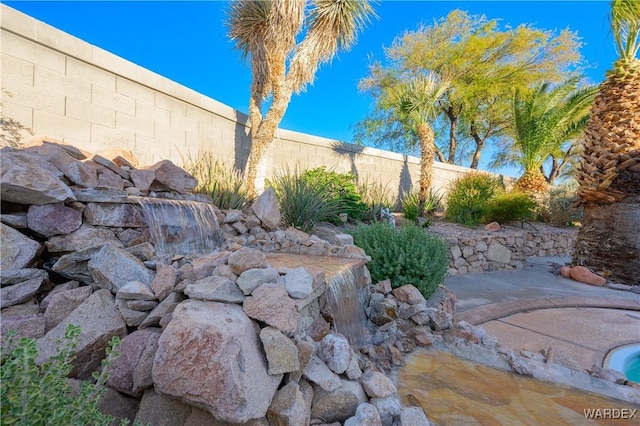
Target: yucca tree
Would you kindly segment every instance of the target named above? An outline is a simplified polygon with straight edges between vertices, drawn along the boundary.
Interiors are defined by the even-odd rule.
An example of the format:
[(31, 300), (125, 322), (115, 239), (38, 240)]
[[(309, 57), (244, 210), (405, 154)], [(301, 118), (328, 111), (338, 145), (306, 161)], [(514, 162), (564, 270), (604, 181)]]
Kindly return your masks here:
[(401, 82), (390, 91), (388, 102), (388, 107), (392, 108), (394, 117), (408, 128), (414, 131), (418, 138), (421, 156), (420, 165), (419, 194), (418, 192), (419, 209), (418, 214), (424, 217), (425, 203), (432, 181), (432, 172), (435, 155), (435, 136), (431, 123), (440, 113), (437, 102), (445, 93), (449, 86), (449, 82), (434, 73), (426, 73), (408, 77), (408, 79)]
[[(236, 0), (231, 3), (228, 15), (229, 36), (245, 59), (249, 59), (252, 72), (252, 81), (249, 108), (250, 133), (252, 142), (245, 173), (250, 192), (255, 193), (259, 165), (285, 113), (293, 93), (298, 93), (314, 80), (315, 74), (320, 65), (329, 61), (341, 50), (347, 50), (355, 43), (357, 35), (374, 12), (368, 0)], [(262, 115), (263, 101), (270, 97), (271, 103), (266, 114)], [(303, 39), (297, 43), (297, 37), (304, 33)]]
[(614, 0), (611, 4), (611, 27), (619, 57), (608, 72), (595, 100), (584, 136), (583, 151), (577, 174), (579, 204), (583, 204), (584, 216), (574, 250), (573, 263), (593, 267), (615, 281), (630, 284), (640, 284), (640, 62), (638, 58), (640, 26), (640, 0)]
[(598, 88), (594, 86), (578, 88), (579, 79), (575, 77), (553, 87), (548, 83), (541, 84), (529, 91), (516, 90), (513, 95), (511, 117), (512, 121), (511, 130), (518, 163), (524, 169), (524, 173), (515, 183), (515, 188), (532, 196), (540, 205), (548, 193), (548, 185), (541, 168), (542, 164), (550, 155), (558, 153), (565, 142), (574, 140), (582, 135), (588, 119), (589, 111)]

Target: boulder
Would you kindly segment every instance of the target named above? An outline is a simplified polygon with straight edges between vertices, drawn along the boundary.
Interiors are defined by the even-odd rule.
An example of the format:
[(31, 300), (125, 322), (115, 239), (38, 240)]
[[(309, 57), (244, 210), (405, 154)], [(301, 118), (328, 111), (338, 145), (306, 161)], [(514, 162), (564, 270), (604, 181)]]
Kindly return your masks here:
[(310, 410), (307, 409), (303, 393), (302, 393), (298, 384), (294, 382), (290, 382), (277, 392), (268, 410), (267, 417), (271, 426), (305, 425), (310, 415)]
[(243, 303), (245, 297), (236, 284), (227, 278), (220, 276), (210, 276), (185, 286), (184, 293), (191, 298), (200, 300), (221, 302), (226, 303)]
[(393, 295), (398, 301), (414, 305), (427, 303), (424, 297), (416, 287), (410, 284), (404, 286), (393, 289), (392, 292)]
[(279, 225), (281, 218), (281, 213), (279, 209), (276, 197), (275, 192), (272, 188), (268, 188), (255, 200), (251, 207), (252, 210), (264, 225), (269, 229), (275, 229)]
[(35, 296), (42, 286), (43, 280), (42, 276), (8, 286), (2, 287), (0, 290), (0, 309), (3, 309), (7, 307), (17, 305), (27, 301)]
[(499, 223), (497, 222), (492, 222), (486, 225), (485, 224), (484, 230), (491, 232), (495, 232), (499, 230), (500, 230), (501, 227)]
[(76, 230), (66, 235), (53, 236), (46, 241), (45, 245), (48, 251), (54, 253), (78, 251), (97, 246), (108, 242), (118, 247), (122, 247), (123, 243), (117, 239), (114, 233), (109, 229), (93, 227), (87, 224), (83, 224)]
[(512, 254), (511, 250), (500, 243), (494, 239), (490, 243), (488, 249), (486, 253), (486, 258), (491, 261), (504, 264), (509, 264), (511, 260)]
[(15, 341), (16, 341), (23, 337), (36, 339), (45, 335), (45, 323), (44, 316), (38, 313), (37, 305), (33, 304), (34, 309), (30, 313), (27, 309), (12, 313), (8, 313), (9, 309), (3, 311), (2, 316), (2, 320), (0, 323), (0, 335), (1, 343), (4, 347), (6, 343), (5, 339), (8, 332), (12, 330), (16, 330)]
[(252, 296), (248, 296), (244, 301), (243, 308), (246, 314), (250, 317), (256, 319), (274, 327), (286, 334), (293, 334), (297, 329), (300, 316), (297, 305), (294, 300), (289, 297), (285, 288), (276, 284), (263, 284), (253, 291)]
[(319, 386), (314, 386), (314, 393), (311, 414), (312, 418), (321, 418), (327, 422), (342, 422), (355, 414), (358, 406), (363, 403), (367, 402), (367, 398), (361, 386), (358, 382), (341, 379), (342, 386), (332, 391), (328, 391)]
[(228, 259), (228, 264), (234, 274), (239, 275), (248, 269), (259, 268), (267, 268), (266, 256), (259, 250), (247, 247), (244, 247), (231, 253)]
[(329, 334), (323, 338), (320, 344), (318, 355), (334, 373), (341, 374), (345, 372), (350, 364), (352, 355), (350, 346), (346, 338), (340, 334)]
[(153, 191), (174, 191), (183, 194), (191, 191), (198, 185), (198, 181), (192, 176), (185, 171), (168, 160), (163, 160), (148, 168), (155, 172), (155, 178), (149, 189)]
[(43, 280), (48, 280), (48, 274), (45, 270), (34, 268), (10, 269), (5, 269), (3, 268), (0, 272), (0, 282), (2, 287), (6, 286), (16, 284), (36, 278), (40, 278)]
[[(372, 405), (368, 403), (362, 403), (357, 408), (355, 416), (350, 418), (345, 421), (344, 426), (382, 426), (380, 416), (376, 408)], [(406, 426), (404, 423), (401, 425)]]
[(139, 189), (143, 193), (147, 193), (151, 185), (155, 179), (155, 172), (152, 170), (130, 170), (130, 180), (134, 183), (135, 187)]
[(144, 311), (141, 311), (129, 308), (129, 307), (125, 300), (121, 299), (116, 299), (116, 305), (121, 315), (128, 327), (136, 327), (140, 325), (146, 318), (148, 316), (148, 312)]
[(381, 421), (383, 426), (392, 426), (394, 422), (394, 419), (400, 417), (401, 408), (401, 404), (397, 396), (390, 396), (383, 398), (372, 398), (370, 401), (371, 404), (375, 406), (380, 416)]
[(395, 384), (387, 377), (383, 374), (379, 372), (371, 370), (366, 370), (359, 379), (367, 395), (371, 398), (384, 398), (396, 394), (397, 390)]
[(0, 166), (0, 197), (3, 201), (29, 205), (40, 205), (75, 200), (75, 197), (68, 186), (60, 178), (63, 174), (38, 154), (19, 151), (15, 152), (7, 152), (3, 151)]
[(374, 288), (373, 289), (375, 292), (383, 294), (387, 294), (391, 292), (392, 290), (391, 282), (388, 278), (375, 284)]
[(591, 285), (598, 286), (603, 286), (607, 283), (605, 278), (594, 273), (587, 268), (583, 266), (575, 266), (570, 269), (570, 274), (571, 278), (579, 282)]
[(298, 371), (300, 368), (300, 361), (297, 346), (286, 336), (278, 330), (272, 327), (265, 327), (260, 332), (260, 338), (268, 363), (268, 374), (275, 375), (290, 372)]
[(266, 283), (275, 283), (280, 276), (277, 270), (273, 268), (254, 268), (243, 271), (237, 278), (236, 283), (241, 290), (245, 295), (249, 295), (259, 286)]
[(92, 293), (91, 288), (86, 286), (59, 292), (52, 296), (48, 303), (46, 310), (44, 314), (46, 331), (49, 331), (61, 322), (86, 300), (87, 300)]
[(239, 222), (243, 217), (243, 212), (240, 210), (236, 209), (232, 209), (228, 211), (227, 212), (223, 221), (223, 223), (227, 224), (228, 223), (232, 224), (236, 222)]
[(27, 215), (27, 222), (30, 229), (43, 236), (47, 237), (51, 237), (55, 235), (66, 235), (78, 229), (82, 224), (82, 214), (76, 210), (68, 207), (61, 203), (40, 205), (33, 205), (29, 207)]
[(132, 300), (155, 301), (156, 297), (152, 290), (150, 289), (149, 285), (138, 281), (131, 281), (119, 288), (116, 293), (116, 299)]
[(176, 292), (171, 293), (150, 312), (138, 327), (140, 329), (155, 326), (161, 324), (162, 320), (170, 317), (173, 311), (184, 298), (183, 294)]
[(213, 271), (217, 268), (226, 264), (231, 253), (224, 250), (223, 252), (201, 255), (192, 261), (191, 264), (196, 279), (202, 279), (214, 275)]
[(129, 395), (140, 397), (145, 389), (153, 386), (152, 377), (152, 369), (153, 361), (158, 345), (158, 340), (161, 334), (159, 329), (147, 328), (147, 329), (134, 331), (123, 339), (118, 348), (120, 356), (113, 361), (106, 370), (109, 376), (107, 383), (108, 386)]
[(79, 187), (92, 188), (99, 185), (97, 170), (89, 165), (80, 161), (75, 160), (59, 168), (69, 180)]
[(105, 203), (88, 203), (84, 212), (85, 223), (89, 225), (111, 227), (146, 227), (147, 223), (142, 212), (133, 204)]
[(0, 240), (2, 243), (0, 246), (0, 270), (4, 271), (20, 269), (24, 268), (31, 264), (36, 257), (42, 252), (42, 245), (14, 229), (0, 222)]
[(139, 406), (139, 400), (125, 396), (113, 389), (106, 387), (104, 395), (98, 404), (98, 408), (102, 413), (114, 418), (113, 424), (123, 424), (120, 422), (124, 420), (131, 422), (134, 420)]
[(27, 221), (27, 217), (26, 213), (22, 212), (18, 212), (16, 213), (12, 213), (4, 214), (0, 213), (0, 222), (1, 222), (15, 229), (27, 229), (28, 227)]
[(151, 283), (150, 286), (155, 295), (158, 300), (163, 300), (168, 294), (172, 292), (175, 286), (177, 277), (177, 271), (172, 265), (168, 265), (159, 261), (156, 265), (156, 274)]
[(146, 284), (150, 284), (154, 277), (153, 272), (147, 268), (141, 261), (126, 251), (109, 243), (105, 243), (87, 263), (88, 270), (93, 280), (99, 287), (104, 288), (116, 293), (119, 288), (132, 281), (138, 281)]
[(294, 269), (290, 269), (284, 277), (285, 286), (289, 295), (295, 299), (303, 299), (309, 297), (313, 292), (313, 277), (304, 267), (299, 267)]
[(329, 392), (338, 389), (342, 384), (340, 377), (331, 371), (323, 361), (318, 356), (312, 356), (304, 370), (304, 377), (316, 384), (323, 389)]
[(173, 318), (160, 337), (153, 367), (153, 381), (157, 391), (210, 411), (215, 418), (225, 421), (239, 423), (265, 416), (266, 412), (282, 378), (282, 375), (268, 375), (266, 362), (258, 340), (258, 327), (242, 310), (239, 306), (214, 302), (187, 300), (179, 305), (173, 313)]
[(117, 174), (119, 176), (124, 179), (129, 179), (129, 172), (126, 170), (120, 167), (112, 161), (99, 154), (96, 154), (91, 157), (91, 161), (105, 168), (113, 173)]
[(192, 407), (178, 400), (159, 394), (152, 388), (146, 390), (143, 395), (135, 419), (135, 424), (147, 424), (155, 426), (169, 426), (184, 425), (187, 419), (190, 415), (193, 409)]
[(109, 291), (102, 289), (95, 292), (61, 322), (38, 341), (38, 354), (37, 362), (40, 364), (46, 361), (56, 352), (56, 340), (64, 340), (65, 330), (70, 323), (82, 327), (78, 339), (76, 356), (72, 362), (73, 368), (69, 376), (81, 379), (86, 379), (91, 377), (92, 372), (99, 368), (109, 341), (113, 336), (124, 337), (126, 333), (126, 325), (115, 305), (114, 297)]
[(560, 275), (564, 277), (565, 278), (571, 278), (571, 276), (570, 272), (572, 268), (571, 267), (567, 265), (564, 265), (560, 267)]
[(404, 426), (430, 426), (431, 424), (427, 418), (422, 408), (418, 406), (412, 407), (402, 407), (400, 413), (400, 424)]
[(373, 303), (370, 310), (369, 317), (372, 322), (377, 325), (383, 325), (398, 318), (397, 305), (388, 299), (383, 299)]

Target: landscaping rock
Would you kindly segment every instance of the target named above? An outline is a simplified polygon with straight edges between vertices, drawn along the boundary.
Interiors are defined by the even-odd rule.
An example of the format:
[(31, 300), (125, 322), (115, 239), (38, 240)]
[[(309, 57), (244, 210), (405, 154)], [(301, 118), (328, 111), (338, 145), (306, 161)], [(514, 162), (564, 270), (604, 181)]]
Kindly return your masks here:
[(177, 292), (171, 293), (151, 311), (139, 325), (138, 328), (141, 329), (159, 325), (164, 318), (172, 314), (173, 311), (184, 298), (182, 294)]
[(371, 370), (368, 370), (363, 373), (359, 380), (362, 385), (365, 392), (371, 398), (382, 398), (397, 394), (397, 389), (393, 382), (383, 374), (379, 372)]
[(27, 222), (30, 229), (43, 236), (48, 237), (56, 235), (66, 235), (78, 229), (82, 224), (82, 217), (81, 213), (60, 203), (55, 204), (39, 205), (33, 205), (29, 207), (27, 215)]
[(178, 306), (173, 313), (173, 318), (160, 337), (153, 367), (153, 380), (157, 391), (195, 405), (206, 408), (217, 418), (225, 421), (239, 423), (264, 416), (281, 380), (283, 375), (268, 375), (266, 363), (258, 342), (258, 327), (243, 312), (239, 306), (219, 303), (188, 300)]
[(14, 229), (0, 222), (0, 239), (2, 243), (0, 246), (0, 252), (1, 256), (0, 263), (0, 270), (4, 271), (20, 269), (24, 268), (30, 265), (42, 250), (42, 245)]
[(116, 296), (117, 299), (132, 300), (155, 301), (156, 297), (152, 290), (151, 290), (147, 284), (137, 281), (131, 281), (126, 284), (118, 289)]
[(93, 280), (99, 287), (108, 289), (114, 293), (121, 287), (132, 281), (137, 281), (150, 285), (155, 275), (139, 260), (125, 250), (121, 249), (110, 243), (105, 243), (91, 258), (87, 264), (88, 270)]
[(492, 222), (486, 225), (485, 224), (484, 230), (491, 232), (495, 232), (501, 229), (501, 227), (499, 223), (497, 222)]
[(133, 204), (103, 203), (88, 203), (84, 212), (85, 224), (96, 226), (113, 227), (126, 227), (132, 228), (148, 227), (142, 211)]
[(147, 424), (155, 426), (169, 426), (184, 425), (186, 421), (194, 408), (177, 400), (160, 394), (153, 389), (147, 389), (144, 393), (137, 413), (135, 419), (136, 424)]
[(341, 374), (346, 371), (351, 361), (351, 348), (346, 338), (340, 334), (329, 334), (322, 339), (319, 348), (318, 355), (334, 373)]
[(265, 254), (256, 249), (244, 247), (231, 253), (228, 259), (228, 264), (234, 274), (241, 275), (245, 270), (256, 268), (266, 268), (267, 266)]
[(297, 345), (277, 329), (270, 327), (265, 327), (260, 332), (260, 338), (268, 363), (268, 372), (271, 376), (300, 370), (300, 362)]
[(123, 247), (123, 243), (115, 236), (114, 232), (109, 229), (95, 227), (87, 224), (83, 224), (76, 230), (66, 235), (60, 235), (49, 238), (45, 243), (47, 250), (52, 253), (79, 251), (89, 248), (101, 245), (107, 242), (112, 244), (117, 247)]
[(177, 273), (176, 269), (171, 265), (167, 265), (161, 262), (156, 263), (156, 274), (151, 283), (150, 287), (159, 301), (163, 300), (167, 295), (173, 291), (176, 283)]
[(304, 267), (299, 267), (294, 269), (289, 270), (284, 277), (285, 286), (289, 295), (290, 296), (295, 299), (303, 299), (309, 297), (313, 292), (313, 277)]
[(371, 404), (375, 406), (380, 416), (381, 421), (383, 426), (391, 426), (393, 423), (395, 418), (399, 418), (401, 411), (401, 405), (399, 400), (397, 396), (391, 396), (383, 398), (372, 398), (370, 401)]
[[(350, 418), (345, 421), (344, 426), (382, 426), (380, 416), (376, 408), (372, 405), (368, 403), (362, 403), (357, 408), (355, 416)], [(401, 425), (405, 426), (404, 423)]]
[(246, 314), (250, 317), (256, 319), (274, 327), (286, 334), (293, 334), (297, 329), (300, 316), (297, 305), (294, 300), (289, 297), (285, 288), (276, 284), (263, 284), (254, 290), (251, 296), (247, 297), (244, 301), (243, 308)]
[(41, 287), (43, 282), (43, 277), (38, 277), (32, 279), (8, 286), (2, 287), (0, 290), (0, 309), (3, 309), (7, 307), (17, 305), (25, 302), (34, 297)]
[(598, 286), (604, 286), (606, 283), (606, 279), (592, 272), (587, 268), (583, 266), (575, 266), (570, 269), (570, 277), (579, 282), (591, 285)]
[(163, 160), (148, 168), (155, 172), (155, 179), (150, 186), (149, 190), (156, 191), (174, 191), (183, 194), (191, 191), (198, 185), (198, 181), (192, 176), (168, 160)]
[(373, 289), (374, 291), (385, 295), (391, 292), (392, 290), (391, 282), (388, 278), (375, 284), (374, 288)]
[(267, 417), (271, 426), (278, 426), (301, 425), (307, 424), (307, 419), (310, 415), (310, 410), (308, 410), (302, 393), (297, 383), (293, 382), (289, 382), (276, 393), (267, 413)]
[(217, 268), (226, 264), (231, 254), (230, 252), (224, 251), (223, 252), (207, 254), (199, 256), (191, 262), (195, 279), (199, 280), (214, 275), (213, 271)]
[(87, 379), (99, 367), (109, 341), (114, 335), (123, 338), (126, 334), (126, 325), (115, 305), (114, 297), (109, 291), (102, 289), (95, 292), (61, 322), (38, 341), (38, 349), (39, 355), (37, 361), (40, 364), (46, 361), (56, 352), (56, 340), (64, 340), (65, 330), (70, 323), (81, 327), (81, 332), (78, 339), (76, 356), (72, 362), (73, 366), (70, 376), (81, 379)]
[(130, 170), (130, 177), (136, 188), (137, 188), (143, 193), (147, 193), (151, 185), (155, 179), (155, 172), (152, 170)]
[(255, 200), (251, 207), (252, 210), (255, 214), (268, 229), (274, 229), (279, 225), (281, 218), (281, 214), (278, 205), (274, 190), (272, 188), (268, 188)]
[(423, 304), (427, 302), (424, 297), (416, 287), (410, 284), (404, 286), (393, 289), (392, 294), (398, 301), (414, 305), (419, 304)]
[(210, 276), (190, 284), (185, 287), (184, 292), (186, 295), (193, 299), (222, 302), (227, 303), (237, 303), (241, 304), (245, 299), (244, 295), (233, 281), (221, 276)]
[(427, 418), (422, 408), (416, 406), (414, 407), (402, 407), (400, 414), (400, 422), (402, 426), (430, 426), (431, 424)]
[(78, 288), (62, 291), (55, 294), (50, 300), (44, 314), (46, 331), (49, 331), (61, 322), (86, 300), (89, 298), (92, 293), (91, 288), (86, 286)]
[(318, 357), (313, 355), (307, 364), (304, 371), (304, 377), (316, 384), (323, 389), (329, 392), (337, 389), (342, 385), (340, 377), (331, 371), (325, 363)]
[(492, 240), (489, 245), (486, 255), (486, 258), (491, 261), (497, 262), (503, 264), (508, 264), (511, 260), (512, 252), (506, 247), (495, 240)]
[(237, 277), (236, 283), (241, 290), (245, 295), (249, 295), (259, 286), (266, 283), (274, 283), (278, 280), (279, 274), (277, 270), (273, 268), (255, 268), (246, 270)]
[(319, 386), (314, 386), (314, 394), (311, 412), (312, 418), (321, 418), (327, 422), (332, 422), (337, 421), (342, 422), (355, 414), (358, 406), (368, 400), (361, 386), (358, 382), (341, 379), (341, 386), (333, 391), (328, 391)]

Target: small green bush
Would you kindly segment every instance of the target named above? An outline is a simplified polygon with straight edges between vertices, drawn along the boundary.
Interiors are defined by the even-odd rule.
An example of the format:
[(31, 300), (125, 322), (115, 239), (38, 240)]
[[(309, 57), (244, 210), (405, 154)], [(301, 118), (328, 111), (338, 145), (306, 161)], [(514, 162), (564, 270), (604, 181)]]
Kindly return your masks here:
[(272, 180), (267, 181), (267, 185), (274, 189), (281, 212), (282, 225), (295, 227), (305, 232), (311, 231), (318, 222), (325, 221), (329, 218), (339, 218), (339, 214), (343, 212), (340, 200), (335, 198), (327, 197), (328, 183), (304, 178), (298, 172), (290, 173), (285, 171), (276, 173)]
[(496, 195), (488, 201), (485, 215), (483, 219), (484, 223), (496, 222), (503, 223), (509, 223), (521, 220), (531, 220), (535, 215), (537, 208), (537, 203), (531, 197), (524, 193), (520, 192), (510, 192)]
[(501, 188), (500, 179), (485, 173), (473, 172), (460, 177), (451, 182), (447, 201), (447, 205), (445, 215), (447, 220), (465, 225), (472, 226), (479, 224), (486, 215), (488, 202)]
[(394, 206), (394, 203), (389, 186), (378, 182), (371, 183), (367, 181), (358, 183), (358, 192), (360, 193), (362, 201), (366, 206), (366, 208), (362, 214), (362, 221), (369, 223), (380, 221), (382, 208), (392, 210)]
[(197, 160), (192, 159), (190, 155), (183, 159), (184, 169), (198, 180), (199, 184), (194, 190), (195, 193), (203, 194), (211, 196), (213, 204), (222, 210), (235, 209), (243, 209), (253, 201), (247, 190), (245, 180), (242, 172), (214, 158), (212, 153), (206, 153), (199, 156)]
[[(15, 330), (9, 333), (6, 344), (2, 347), (1, 360), (1, 383), (2, 425), (111, 425), (115, 421), (112, 417), (104, 415), (97, 407), (106, 390), (105, 384), (108, 375), (94, 373), (95, 384), (85, 380), (78, 394), (74, 394), (67, 378), (72, 369), (71, 362), (75, 354), (80, 327), (69, 325), (65, 331), (65, 343), (58, 342), (56, 353), (51, 359), (39, 366), (35, 363), (38, 355), (36, 339), (21, 338), (17, 343), (14, 338)], [(107, 349), (107, 356), (102, 362), (103, 369), (119, 355), (115, 350), (119, 342), (118, 338), (114, 336)]]
[[(417, 190), (412, 190), (411, 192), (404, 194), (402, 201), (403, 212), (406, 219), (412, 222), (417, 222), (419, 214), (419, 194)], [(430, 188), (425, 199), (424, 212), (425, 216), (428, 216), (438, 209), (441, 205), (443, 195), (438, 191), (434, 191)]]
[(361, 225), (352, 232), (355, 244), (363, 249), (373, 259), (367, 265), (374, 282), (390, 279), (394, 288), (409, 284), (414, 285), (427, 298), (434, 292), (437, 286), (443, 282), (449, 259), (447, 245), (438, 238), (426, 233), (423, 229), (415, 225), (405, 225), (396, 230), (383, 223), (375, 223), (370, 225)]
[(302, 179), (306, 181), (314, 187), (323, 187), (325, 200), (328, 202), (336, 201), (340, 205), (341, 209), (337, 214), (326, 215), (322, 220), (338, 225), (342, 223), (338, 215), (340, 213), (347, 213), (349, 219), (356, 221), (361, 220), (364, 212), (367, 208), (366, 204), (362, 202), (362, 198), (357, 187), (355, 174), (351, 173), (338, 173), (334, 171), (328, 171), (325, 166), (314, 169), (305, 171), (301, 174)]
[(576, 193), (577, 189), (577, 183), (575, 182), (567, 183), (551, 188), (549, 192), (548, 204), (543, 209), (543, 220), (557, 226), (571, 226), (582, 221), (583, 213), (582, 208), (574, 208), (573, 205), (577, 199)]

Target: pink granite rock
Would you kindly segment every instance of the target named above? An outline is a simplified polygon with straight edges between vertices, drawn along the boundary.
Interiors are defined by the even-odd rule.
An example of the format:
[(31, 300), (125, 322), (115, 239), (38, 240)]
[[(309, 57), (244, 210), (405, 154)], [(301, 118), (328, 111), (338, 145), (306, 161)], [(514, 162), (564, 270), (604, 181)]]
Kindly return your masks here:
[(488, 231), (493, 232), (500, 230), (500, 224), (497, 222), (491, 222), (484, 227), (484, 229)]
[(570, 266), (564, 265), (560, 268), (560, 275), (566, 278), (571, 278), (571, 273), (570, 275), (571, 268)]
[(592, 272), (587, 268), (583, 266), (575, 266), (571, 268), (570, 273), (571, 278), (579, 282), (596, 286), (604, 286), (606, 283), (606, 279)]

